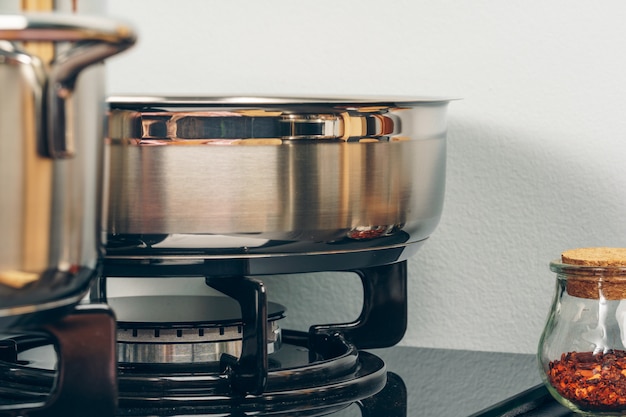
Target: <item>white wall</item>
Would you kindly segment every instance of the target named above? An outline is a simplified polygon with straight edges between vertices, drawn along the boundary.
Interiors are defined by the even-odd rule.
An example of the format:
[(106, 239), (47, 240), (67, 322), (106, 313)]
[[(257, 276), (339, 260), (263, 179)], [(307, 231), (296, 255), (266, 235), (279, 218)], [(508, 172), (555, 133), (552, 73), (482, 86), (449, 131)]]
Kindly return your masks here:
[[(109, 92), (226, 95), (256, 94), (331, 95), (369, 94), (458, 96), (464, 99), (450, 105), (447, 199), (441, 224), (419, 253), (410, 260), (410, 323), (403, 345), (534, 353), (548, 310), (555, 279), (547, 263), (569, 247), (604, 245), (626, 246), (626, 3), (616, 0), (600, 2), (563, 0), (388, 1), (358, 0), (337, 1), (249, 0), (219, 1), (109, 0), (109, 14), (133, 21), (142, 38), (134, 49), (109, 61)], [(289, 305), (289, 327), (306, 328), (310, 321), (323, 320), (329, 315), (353, 316), (359, 309), (341, 304), (336, 293), (347, 294), (352, 304), (359, 301), (357, 281), (323, 275), (318, 277), (302, 276), (268, 278), (270, 296)], [(328, 287), (341, 283), (335, 292)]]

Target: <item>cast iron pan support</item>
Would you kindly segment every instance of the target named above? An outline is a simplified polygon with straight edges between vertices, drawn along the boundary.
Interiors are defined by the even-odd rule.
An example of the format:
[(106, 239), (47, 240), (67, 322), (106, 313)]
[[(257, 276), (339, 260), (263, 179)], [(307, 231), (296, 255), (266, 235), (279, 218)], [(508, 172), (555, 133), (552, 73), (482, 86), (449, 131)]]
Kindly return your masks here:
[(222, 369), (229, 377), (231, 388), (235, 393), (246, 394), (261, 394), (265, 390), (268, 374), (267, 319), (267, 297), (264, 285), (261, 281), (241, 276), (231, 277), (206, 277), (206, 284), (234, 299), (239, 303), (242, 315), (242, 352), (239, 359), (231, 355), (223, 354), (220, 359), (220, 365)]
[(51, 395), (45, 404), (30, 404), (28, 409), (22, 409), (16, 415), (16, 410), (0, 410), (0, 416), (43, 417), (82, 417), (86, 415), (93, 417), (112, 417), (115, 413), (117, 401), (116, 325), (115, 318), (111, 310), (105, 305), (78, 305), (70, 314), (55, 322), (44, 326), (43, 329), (53, 336), (58, 358), (56, 382)]
[(348, 323), (315, 325), (310, 327), (309, 331), (311, 348), (315, 348), (318, 343), (323, 343), (324, 336), (333, 331), (339, 331), (359, 349), (370, 349), (391, 347), (397, 344), (404, 336), (407, 326), (407, 261), (351, 271), (360, 275), (363, 286), (363, 291), (364, 304), (360, 315), (356, 321)]
[(386, 386), (378, 393), (372, 396), (362, 400), (358, 403), (362, 417), (378, 417), (382, 416), (389, 417), (407, 417), (407, 389), (402, 379), (396, 373), (388, 372)]

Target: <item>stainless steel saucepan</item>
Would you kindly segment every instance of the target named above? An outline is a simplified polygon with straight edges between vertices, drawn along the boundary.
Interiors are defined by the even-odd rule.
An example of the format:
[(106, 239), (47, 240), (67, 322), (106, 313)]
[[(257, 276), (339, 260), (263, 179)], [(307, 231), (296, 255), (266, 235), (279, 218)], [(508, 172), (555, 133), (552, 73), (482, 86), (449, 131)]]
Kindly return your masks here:
[[(112, 97), (110, 103), (108, 151), (109, 155), (108, 259), (156, 258), (171, 259), (181, 256), (232, 258), (347, 253), (397, 247), (417, 246), (434, 230), (440, 218), (444, 196), (448, 99), (408, 98), (310, 99), (258, 97), (194, 98), (159, 97)], [(293, 265), (294, 269), (308, 269), (303, 265)]]
[(103, 70), (100, 61), (129, 47), (136, 41), (133, 31), (124, 24), (107, 19), (55, 14), (27, 14), (23, 15), (0, 15), (0, 329), (20, 324), (34, 317), (45, 318), (74, 305), (83, 297), (96, 270), (104, 242), (100, 232), (100, 182), (102, 163), (104, 105)]

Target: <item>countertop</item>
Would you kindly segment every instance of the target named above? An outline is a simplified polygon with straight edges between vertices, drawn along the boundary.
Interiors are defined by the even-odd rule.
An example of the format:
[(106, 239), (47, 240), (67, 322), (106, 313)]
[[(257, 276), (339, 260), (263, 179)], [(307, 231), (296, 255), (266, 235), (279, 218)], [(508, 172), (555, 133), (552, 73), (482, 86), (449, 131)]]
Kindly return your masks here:
[[(434, 417), (465, 417), (478, 414), (514, 397), (541, 384), (540, 375), (536, 356), (531, 354), (521, 354), (421, 348), (396, 346), (391, 348), (371, 351), (382, 358), (387, 365), (387, 370), (400, 376), (406, 386), (407, 394), (407, 416)], [(569, 415), (566, 410), (551, 400), (560, 415)], [(489, 416), (505, 415), (492, 412)], [(507, 415), (523, 415), (519, 413)]]

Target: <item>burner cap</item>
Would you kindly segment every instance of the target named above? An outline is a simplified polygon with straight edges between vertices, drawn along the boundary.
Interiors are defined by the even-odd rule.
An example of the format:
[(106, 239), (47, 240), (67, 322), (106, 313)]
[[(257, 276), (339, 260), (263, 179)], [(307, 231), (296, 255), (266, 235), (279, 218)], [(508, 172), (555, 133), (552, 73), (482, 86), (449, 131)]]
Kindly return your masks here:
[[(174, 296), (137, 296), (108, 298), (107, 302), (117, 316), (118, 328), (159, 328), (210, 327), (233, 326), (241, 325), (241, 314), (239, 304), (233, 299), (223, 296), (209, 296), (178, 295)], [(268, 322), (283, 318), (286, 308), (280, 304), (268, 302)]]

